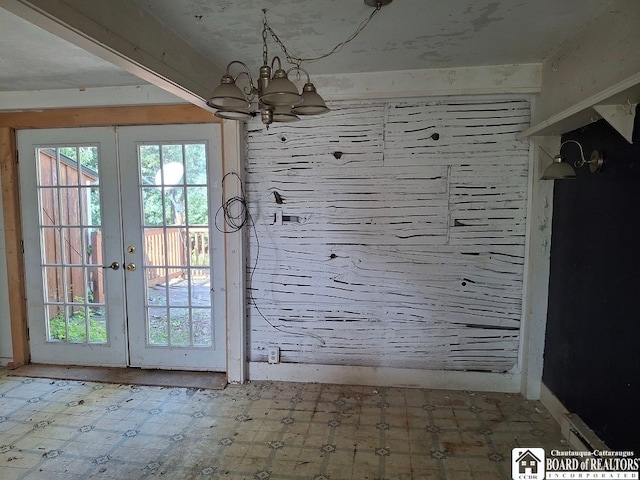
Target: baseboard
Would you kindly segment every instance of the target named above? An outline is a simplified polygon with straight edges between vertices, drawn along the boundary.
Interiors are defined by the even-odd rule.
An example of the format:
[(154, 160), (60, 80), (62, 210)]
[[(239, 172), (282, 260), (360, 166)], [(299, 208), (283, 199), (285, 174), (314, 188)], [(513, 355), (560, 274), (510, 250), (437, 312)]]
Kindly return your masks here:
[(540, 391), (540, 401), (560, 426), (562, 434), (570, 447), (577, 451), (608, 450), (606, 445), (577, 414), (571, 413), (543, 382)]
[(336, 365), (296, 364), (285, 363), (271, 364), (263, 362), (249, 362), (249, 379), (255, 381), (281, 381), (322, 383), (398, 387), (429, 388), (438, 389), (484, 391), (511, 393), (520, 393), (520, 375), (512, 373), (497, 373), (406, 369), (386, 367), (344, 366)]
[(541, 383), (540, 388), (540, 396), (539, 400), (552, 416), (557, 423), (562, 426), (565, 417), (569, 412), (566, 408), (544, 383)]
[(9, 364), (13, 364), (13, 358), (5, 357), (0, 357), (0, 367), (8, 367), (11, 365)]

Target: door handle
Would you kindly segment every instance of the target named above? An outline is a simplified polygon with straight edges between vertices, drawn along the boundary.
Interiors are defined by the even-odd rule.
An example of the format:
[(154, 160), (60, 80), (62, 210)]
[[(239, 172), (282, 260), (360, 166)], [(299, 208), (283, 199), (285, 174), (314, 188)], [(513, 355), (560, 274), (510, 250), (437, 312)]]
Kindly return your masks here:
[(118, 270), (120, 268), (120, 264), (119, 263), (114, 261), (112, 264), (103, 266), (102, 268), (106, 269), (109, 268), (114, 270)]
[(128, 263), (126, 266), (126, 270), (129, 271), (134, 271), (136, 270), (136, 266), (135, 263)]

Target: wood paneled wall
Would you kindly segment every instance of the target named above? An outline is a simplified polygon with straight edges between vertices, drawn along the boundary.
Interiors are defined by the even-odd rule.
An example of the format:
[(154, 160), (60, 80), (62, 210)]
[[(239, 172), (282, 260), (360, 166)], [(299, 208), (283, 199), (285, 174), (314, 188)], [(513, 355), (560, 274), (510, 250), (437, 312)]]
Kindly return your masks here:
[(334, 106), (333, 112), (294, 124), (278, 124), (267, 130), (257, 120), (247, 124), (246, 194), (255, 229), (249, 229), (248, 290), (252, 302), (248, 308), (250, 361), (265, 361), (268, 346), (280, 346), (282, 362), (504, 372), (517, 365), (522, 307), (529, 153), (529, 143), (515, 138), (530, 122), (529, 101), (521, 98), (469, 96)]

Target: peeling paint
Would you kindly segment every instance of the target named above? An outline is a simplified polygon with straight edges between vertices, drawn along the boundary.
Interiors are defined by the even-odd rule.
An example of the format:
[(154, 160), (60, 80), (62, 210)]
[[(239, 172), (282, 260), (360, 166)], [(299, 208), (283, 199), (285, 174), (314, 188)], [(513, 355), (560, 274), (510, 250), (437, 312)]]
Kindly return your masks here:
[[(276, 125), (267, 132), (257, 120), (247, 123), (246, 191), (256, 230), (249, 238), (249, 265), (253, 265), (259, 240), (259, 257), (251, 279), (251, 291), (264, 318), (253, 306), (249, 308), (250, 357), (260, 362), (266, 345), (277, 342), (286, 353), (286, 362), (508, 372), (517, 362), (522, 301), (528, 180), (529, 145), (514, 136), (530, 122), (529, 102), (524, 99), (442, 98), (336, 106), (327, 114), (298, 125)], [(272, 221), (275, 210), (284, 208), (271, 193), (277, 190), (286, 200), (286, 214), (305, 217), (305, 223), (276, 224)], [(293, 336), (270, 328), (265, 317), (287, 327)], [(326, 342), (317, 346), (317, 335)]]

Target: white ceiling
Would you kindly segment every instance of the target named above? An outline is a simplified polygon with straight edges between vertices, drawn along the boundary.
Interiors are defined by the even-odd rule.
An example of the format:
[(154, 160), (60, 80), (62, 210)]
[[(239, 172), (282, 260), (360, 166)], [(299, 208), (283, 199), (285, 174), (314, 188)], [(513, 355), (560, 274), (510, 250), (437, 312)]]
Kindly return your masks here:
[(0, 91), (24, 91), (134, 85), (140, 84), (140, 80), (136, 77), (64, 40), (57, 37), (5, 10), (0, 7), (0, 45), (2, 46), (0, 56)]
[[(404, 70), (509, 64), (540, 63), (565, 41), (588, 26), (590, 20), (603, 11), (613, 1), (593, 0), (395, 0), (379, 12), (364, 31), (340, 52), (330, 58), (306, 66), (312, 74), (329, 74)], [(262, 57), (262, 9), (266, 8), (270, 25), (293, 53), (308, 57), (323, 54), (351, 34), (372, 9), (359, 0), (130, 0), (154, 16), (214, 63), (223, 68), (232, 59), (244, 60), (256, 72)], [(138, 85), (145, 82), (0, 8), (0, 91), (20, 91)], [(269, 39), (270, 55), (281, 54), (279, 48)], [(212, 78), (212, 89), (220, 79)]]

